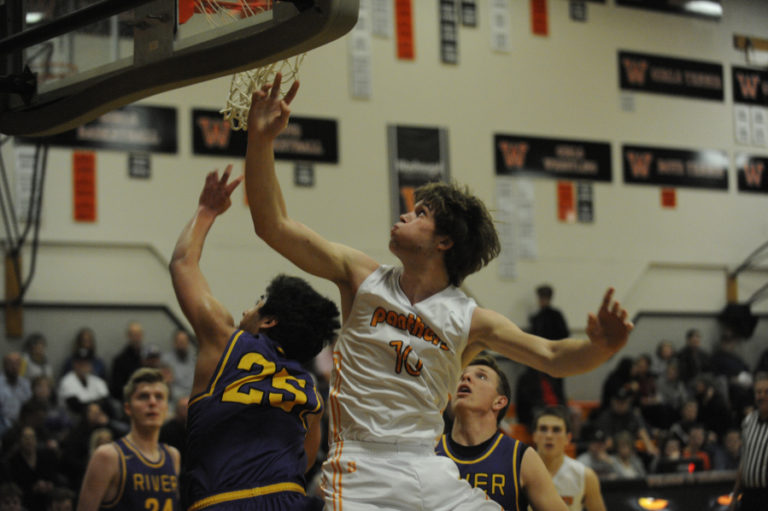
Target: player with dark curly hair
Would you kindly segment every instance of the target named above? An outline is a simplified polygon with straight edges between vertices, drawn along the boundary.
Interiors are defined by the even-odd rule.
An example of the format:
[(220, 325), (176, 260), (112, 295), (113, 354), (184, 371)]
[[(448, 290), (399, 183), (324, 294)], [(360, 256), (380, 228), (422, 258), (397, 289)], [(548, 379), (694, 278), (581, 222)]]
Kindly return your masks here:
[(205, 509), (262, 509), (319, 510), (324, 506), (320, 500), (306, 496), (304, 473), (314, 460), (320, 442), (322, 402), (312, 376), (300, 365), (310, 360), (335, 337), (339, 313), (335, 304), (317, 293), (303, 279), (282, 275), (274, 278), (259, 302), (244, 313), (238, 325), (211, 292), (199, 266), (204, 240), (215, 219), (231, 206), (230, 196), (243, 177), (229, 181), (230, 165), (220, 179), (216, 171), (208, 174), (195, 214), (179, 236), (170, 266), (176, 296), (200, 343), (187, 422), (187, 439), (181, 483), (183, 506), (190, 511)]

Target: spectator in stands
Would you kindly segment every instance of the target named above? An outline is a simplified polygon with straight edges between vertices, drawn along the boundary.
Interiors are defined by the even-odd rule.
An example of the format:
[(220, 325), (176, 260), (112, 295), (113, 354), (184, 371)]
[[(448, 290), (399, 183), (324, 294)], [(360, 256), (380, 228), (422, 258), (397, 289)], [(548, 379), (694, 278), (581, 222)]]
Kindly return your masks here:
[(92, 362), (92, 373), (106, 381), (109, 381), (107, 377), (106, 366), (103, 360), (97, 355), (95, 334), (92, 329), (83, 326), (77, 333), (73, 342), (73, 351), (63, 364), (61, 374), (63, 376), (72, 370), (72, 362), (75, 354), (82, 348), (90, 350), (93, 355)]
[(720, 441), (726, 430), (735, 425), (734, 422), (734, 417), (724, 397), (715, 387), (712, 378), (708, 375), (702, 375), (696, 378), (694, 389), (696, 398), (698, 402), (698, 421), (704, 424), (709, 432), (713, 432), (716, 436), (716, 441)]
[(603, 383), (600, 410), (605, 410), (610, 408), (611, 397), (616, 394), (619, 390), (623, 390), (630, 394), (633, 400), (636, 389), (636, 384), (632, 378), (632, 368), (634, 364), (632, 357), (624, 356), (619, 361), (616, 366), (608, 375), (606, 379)]
[(183, 451), (186, 438), (186, 426), (189, 398), (185, 396), (177, 400), (175, 408), (175, 415), (167, 421), (161, 429), (159, 438), (160, 442), (166, 443)]
[(5, 431), (17, 421), (23, 404), (32, 397), (31, 385), (29, 381), (20, 375), (22, 360), (21, 353), (13, 351), (6, 354), (3, 358), (3, 372), (0, 376), (0, 415), (0, 432)]
[(172, 349), (162, 354), (161, 359), (162, 363), (171, 369), (172, 373), (172, 379), (170, 384), (171, 394), (171, 398), (175, 401), (191, 393), (195, 366), (195, 357), (192, 351), (189, 334), (181, 328), (174, 332), (172, 339)]
[(45, 337), (39, 333), (33, 333), (26, 338), (20, 371), (20, 375), (26, 377), (29, 381), (38, 376), (45, 376), (53, 380), (54, 376), (53, 369), (47, 358), (47, 342)]
[(711, 470), (712, 466), (710, 455), (705, 449), (707, 433), (704, 425), (697, 423), (692, 426), (689, 433), (689, 440), (683, 450), (683, 458), (698, 458), (702, 460), (702, 466), (703, 470)]
[(680, 413), (684, 404), (689, 397), (688, 389), (679, 378), (678, 365), (676, 360), (672, 360), (666, 367), (663, 374), (657, 378), (656, 385), (659, 408), (659, 420), (657, 427), (664, 429), (669, 429), (680, 417)]
[(82, 347), (74, 356), (72, 371), (63, 376), (59, 385), (58, 393), (61, 406), (65, 406), (72, 414), (77, 415), (81, 414), (85, 405), (92, 402), (107, 400), (109, 393), (106, 382), (91, 372), (93, 355), (91, 351)]
[(125, 427), (118, 429), (119, 425), (110, 419), (103, 404), (91, 403), (86, 406), (82, 418), (69, 433), (62, 442), (62, 452), (61, 463), (62, 471), (69, 476), (69, 488), (79, 491), (82, 480), (89, 457), (89, 452), (91, 436), (96, 429), (106, 427), (113, 430), (113, 436), (122, 436), (126, 431)]
[(687, 445), (689, 438), (690, 430), (693, 425), (697, 423), (698, 419), (698, 401), (694, 398), (689, 398), (683, 405), (681, 411), (681, 416), (680, 420), (674, 423), (669, 429), (669, 433), (679, 440), (682, 445)]
[(653, 428), (661, 428), (665, 426), (665, 411), (661, 403), (661, 398), (657, 392), (656, 375), (651, 372), (652, 357), (648, 354), (640, 354), (634, 360), (631, 372), (632, 379), (636, 384), (636, 402), (645, 421)]
[(22, 504), (22, 491), (17, 484), (9, 481), (0, 483), (0, 511), (24, 511)]
[(635, 439), (632, 433), (628, 431), (620, 431), (614, 436), (615, 453), (612, 457), (613, 461), (614, 476), (623, 479), (631, 479), (645, 477), (646, 471), (643, 462), (637, 454), (635, 447)]
[(64, 484), (65, 478), (59, 473), (57, 455), (53, 450), (38, 446), (35, 430), (31, 427), (24, 427), (20, 431), (15, 450), (10, 456), (7, 461), (8, 468), (7, 472), (11, 478), (22, 490), (22, 501), (25, 507), (31, 510), (44, 509), (50, 494), (55, 484)]
[(557, 340), (568, 338), (570, 334), (565, 318), (561, 311), (551, 305), (554, 289), (549, 285), (541, 285), (535, 289), (538, 300), (539, 310), (529, 318), (530, 326), (529, 331), (534, 334), (552, 340)]
[[(39, 407), (42, 411), (43, 415), (42, 420), (42, 426), (47, 434), (42, 436), (46, 439), (53, 439), (58, 444), (72, 426), (72, 422), (70, 416), (65, 407), (60, 406), (56, 401), (52, 391), (52, 384), (50, 379), (45, 376), (38, 376), (31, 381), (33, 397), (22, 406), (22, 415), (26, 408)], [(35, 429), (40, 433), (40, 428)]]
[(650, 471), (652, 473), (673, 473), (675, 472), (688, 473), (697, 467), (691, 467), (694, 459), (703, 465), (703, 461), (698, 461), (698, 456), (688, 456), (682, 447), (682, 445), (677, 437), (673, 435), (668, 435), (662, 442), (662, 453), (661, 457), (653, 460)]
[(51, 493), (49, 504), (46, 511), (74, 511), (74, 505), (75, 493), (67, 488), (61, 487), (56, 487)]
[(586, 451), (578, 456), (577, 460), (593, 470), (597, 474), (598, 478), (604, 478), (613, 474), (613, 461), (607, 450), (605, 433), (601, 430), (589, 427), (584, 430), (583, 435), (584, 439), (588, 442)]
[(739, 465), (742, 444), (741, 433), (739, 429), (734, 428), (728, 430), (723, 438), (722, 443), (715, 446), (712, 458), (712, 468), (715, 470), (737, 470)]
[(677, 357), (678, 358), (680, 379), (687, 385), (691, 385), (696, 377), (705, 372), (711, 371), (711, 363), (709, 354), (701, 346), (702, 339), (700, 331), (696, 329), (690, 329), (686, 334), (686, 346), (679, 351)]
[(527, 367), (517, 380), (515, 394), (516, 413), (518, 422), (525, 425), (528, 431), (532, 431), (532, 425), (535, 414), (540, 409), (553, 406), (565, 406), (567, 402), (562, 379), (553, 377), (541, 371)]
[(122, 403), (123, 388), (130, 376), (134, 371), (142, 366), (142, 353), (144, 334), (142, 325), (135, 321), (133, 321), (128, 324), (126, 331), (126, 343), (123, 349), (113, 360), (112, 365), (110, 391), (112, 396)]
[(762, 353), (758, 360), (753, 373), (764, 372), (768, 372), (768, 347)]
[(743, 358), (738, 352), (740, 341), (729, 330), (725, 330), (720, 342), (712, 355), (712, 372), (716, 378), (720, 377), (726, 382), (728, 402), (734, 411), (741, 411), (744, 407), (753, 403), (752, 390), (752, 375), (749, 367)]
[(651, 372), (659, 377), (664, 374), (668, 365), (672, 362), (676, 361), (676, 355), (674, 347), (671, 341), (664, 339), (657, 344), (651, 366)]
[(92, 431), (89, 440), (88, 459), (90, 459), (96, 449), (102, 445), (108, 444), (114, 440), (114, 435), (111, 429), (107, 427), (99, 427)]
[(611, 397), (609, 409), (602, 411), (594, 421), (592, 426), (603, 431), (608, 437), (608, 449), (617, 448), (612, 441), (619, 433), (627, 431), (635, 438), (642, 441), (645, 451), (651, 456), (658, 456), (658, 451), (649, 434), (645, 424), (637, 408), (632, 405), (632, 394), (623, 388)]

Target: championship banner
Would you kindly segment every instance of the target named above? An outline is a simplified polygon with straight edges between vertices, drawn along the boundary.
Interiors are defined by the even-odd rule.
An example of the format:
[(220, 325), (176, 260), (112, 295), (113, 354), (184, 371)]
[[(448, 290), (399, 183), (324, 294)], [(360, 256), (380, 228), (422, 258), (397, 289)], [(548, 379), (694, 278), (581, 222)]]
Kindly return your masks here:
[(733, 97), (734, 103), (740, 103), (768, 107), (768, 71), (753, 69), (736, 67), (732, 67)]
[(19, 138), (24, 143), (35, 144), (39, 142), (55, 146), (143, 152), (170, 153), (174, 154), (178, 152), (177, 126), (177, 112), (175, 108), (138, 105), (128, 105), (105, 114), (94, 120), (76, 128), (53, 136), (34, 138)]
[(516, 175), (522, 173), (559, 179), (586, 180), (612, 182), (611, 147), (609, 143), (497, 134), (494, 137), (494, 146), (496, 175)]
[(738, 188), (739, 192), (745, 192), (768, 193), (768, 176), (765, 175), (768, 170), (768, 157), (758, 157), (745, 154), (737, 154), (736, 161)]
[[(324, 163), (338, 163), (338, 128), (336, 120), (301, 117), (292, 115), (287, 126), (276, 138), (274, 142), (275, 158), (281, 160), (317, 162)], [(214, 110), (193, 109), (192, 117), (193, 149), (194, 154), (243, 158), (246, 154), (247, 142), (247, 131), (232, 130), (229, 121), (223, 119), (218, 111)]]
[(448, 134), (446, 129), (442, 128), (416, 127), (412, 126), (388, 126), (388, 140), (390, 164), (391, 206), (393, 222), (396, 222), (400, 215), (411, 211), (415, 203), (414, 195), (415, 189), (424, 184), (435, 181), (448, 181), (450, 174), (450, 170), (448, 158)]
[(623, 51), (618, 51), (618, 58), (620, 89), (719, 101), (724, 101), (723, 80), (723, 67), (719, 64), (700, 61), (687, 60)]
[(622, 152), (624, 182), (628, 184), (642, 184), (681, 187), (728, 190), (728, 170), (729, 164), (727, 152), (717, 150), (692, 150), (659, 148), (643, 146), (623, 145)]

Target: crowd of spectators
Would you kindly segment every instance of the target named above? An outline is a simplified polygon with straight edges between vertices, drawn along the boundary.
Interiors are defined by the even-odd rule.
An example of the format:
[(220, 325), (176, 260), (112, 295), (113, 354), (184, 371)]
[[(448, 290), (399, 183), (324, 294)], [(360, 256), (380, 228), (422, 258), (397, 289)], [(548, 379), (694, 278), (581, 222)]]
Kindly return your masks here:
[[(143, 365), (162, 369), (171, 389), (171, 409), (176, 411), (161, 431), (161, 440), (183, 451), (187, 406), (193, 378), (195, 359), (193, 341), (183, 330), (175, 331), (164, 350), (145, 343), (142, 325), (133, 321), (127, 326), (125, 345), (108, 364), (97, 354), (96, 336), (91, 328), (80, 329), (73, 340), (71, 353), (58, 366), (48, 359), (45, 336), (33, 333), (25, 341), (23, 352), (11, 352), (4, 355), (0, 386), (0, 500), (18, 501), (22, 510), (72, 510), (91, 453), (101, 445), (125, 435), (129, 426), (122, 407), (122, 388), (128, 375)], [(768, 349), (752, 368), (738, 354), (738, 342), (725, 335), (711, 356), (703, 347), (700, 331), (688, 331), (684, 348), (675, 351), (673, 343), (662, 339), (654, 353), (620, 357), (604, 381), (599, 402), (586, 417), (575, 410), (573, 456), (593, 469), (601, 479), (634, 478), (656, 473), (696, 470), (735, 470), (739, 463), (741, 443), (741, 422), (753, 405), (751, 385), (755, 371), (768, 371)], [(518, 421), (524, 423), (526, 417), (532, 417), (536, 407), (567, 403), (562, 382), (530, 368), (518, 380)], [(327, 349), (316, 360), (313, 369), (326, 399), (331, 366)], [(325, 455), (322, 449), (308, 479), (316, 473)]]
[[(594, 470), (603, 479), (642, 477), (649, 474), (711, 470), (734, 470), (738, 469), (742, 442), (740, 424), (754, 408), (752, 384), (755, 373), (768, 371), (768, 348), (753, 367), (739, 355), (739, 341), (726, 331), (710, 353), (702, 345), (701, 331), (692, 329), (687, 332), (684, 346), (676, 351), (672, 342), (664, 339), (658, 343), (655, 353), (621, 357), (604, 380), (600, 402), (585, 415), (581, 409), (574, 409), (575, 420), (581, 425), (574, 437), (574, 456)], [(519, 379), (528, 386), (530, 376), (527, 370)], [(543, 400), (536, 404), (547, 406)]]
[(188, 334), (181, 330), (175, 332), (164, 349), (144, 342), (144, 332), (141, 323), (132, 322), (127, 325), (125, 347), (107, 364), (97, 353), (96, 335), (91, 328), (81, 328), (74, 337), (70, 354), (61, 361), (49, 360), (45, 335), (34, 333), (25, 338), (21, 352), (13, 351), (4, 354), (0, 377), (0, 509), (13, 509), (65, 511), (74, 509), (84, 473), (91, 454), (97, 447), (125, 435), (130, 427), (123, 410), (122, 389), (129, 375), (138, 367), (149, 366), (162, 368), (171, 389), (171, 407), (176, 406), (176, 414), (168, 422), (162, 433), (163, 441), (182, 449), (186, 410), (194, 372), (194, 348)]

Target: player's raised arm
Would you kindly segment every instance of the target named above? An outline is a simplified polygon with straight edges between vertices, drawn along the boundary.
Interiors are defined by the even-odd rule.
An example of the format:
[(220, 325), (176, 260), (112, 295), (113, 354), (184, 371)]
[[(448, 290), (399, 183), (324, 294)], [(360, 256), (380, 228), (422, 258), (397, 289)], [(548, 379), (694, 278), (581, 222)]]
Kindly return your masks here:
[(379, 265), (369, 257), (346, 246), (328, 241), (306, 226), (292, 219), (288, 215), (280, 186), (275, 174), (274, 153), (274, 139), (287, 125), (290, 112), (289, 107), (298, 89), (298, 82), (294, 82), (284, 97), (280, 97), (281, 77), (278, 73), (273, 84), (265, 86), (253, 94), (248, 121), (248, 147), (246, 157), (245, 186), (256, 234), (279, 253), (307, 272), (334, 282), (338, 285), (344, 298), (349, 290), (353, 296), (360, 282)]
[(590, 339), (566, 339), (558, 341), (550, 341), (523, 331), (516, 325), (501, 314), (485, 309), (477, 308), (473, 315), (468, 347), (463, 356), (463, 361), (469, 361), (478, 353), (484, 349), (493, 350), (511, 359), (522, 363), (556, 377), (563, 377), (587, 372), (597, 367), (607, 360), (625, 345), (634, 326), (628, 319), (628, 312), (613, 300), (614, 289), (610, 288), (606, 292), (597, 314), (589, 314), (586, 332)]
[(170, 264), (170, 270), (175, 293), (184, 314), (191, 324), (200, 343), (201, 355), (205, 354), (210, 345), (214, 344), (215, 359), (218, 360), (218, 348), (225, 343), (234, 326), (233, 318), (220, 302), (214, 298), (199, 265), (205, 239), (217, 216), (224, 213), (231, 204), (230, 195), (242, 180), (242, 176), (228, 182), (232, 165), (228, 165), (220, 179), (217, 171), (208, 174), (194, 214), (182, 231), (177, 241)]

